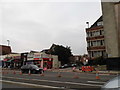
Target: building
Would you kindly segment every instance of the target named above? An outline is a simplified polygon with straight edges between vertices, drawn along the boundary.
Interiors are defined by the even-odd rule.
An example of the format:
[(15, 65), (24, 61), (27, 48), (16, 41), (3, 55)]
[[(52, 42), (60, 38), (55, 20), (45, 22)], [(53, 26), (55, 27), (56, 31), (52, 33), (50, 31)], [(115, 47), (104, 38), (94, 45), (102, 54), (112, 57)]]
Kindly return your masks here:
[(10, 46), (2, 45), (0, 45), (0, 65), (2, 65), (3, 67), (2, 59), (3, 61), (6, 56), (6, 54), (10, 54), (11, 52), (12, 51)]
[(105, 37), (106, 55), (107, 53), (107, 69), (110, 70), (120, 70), (120, 4), (120, 0), (119, 1), (119, 2), (102, 2), (102, 6), (103, 18)]
[(0, 55), (4, 55), (12, 53), (10, 52), (12, 51), (10, 46), (2, 45), (0, 45)]
[(98, 57), (102, 57), (100, 56), (105, 57), (106, 53), (105, 42), (104, 34), (103, 23), (103, 17), (101, 16), (91, 27), (87, 28), (86, 29), (87, 38), (86, 36), (87, 45), (87, 49), (90, 59), (94, 59)]
[(106, 44), (105, 42), (106, 50), (106, 52), (108, 56), (108, 58), (116, 58), (120, 57), (120, 2), (116, 3), (118, 2), (102, 2), (103, 19), (104, 24), (105, 40)]
[(26, 64), (34, 64), (38, 66), (39, 67), (44, 68), (45, 67), (49, 69), (54, 68), (58, 68), (59, 66), (58, 56), (56, 55), (47, 54), (44, 52), (30, 52), (29, 54), (28, 52)]
[(79, 63), (81, 58), (81, 55), (72, 55), (74, 56), (70, 56), (74, 58), (71, 58), (71, 61), (70, 59), (71, 63)]
[(2, 61), (2, 65), (3, 63), (2, 67), (7, 68), (12, 68), (12, 69), (16, 68), (20, 68), (22, 66), (21, 59), (21, 54), (19, 53), (9, 53), (11, 54), (4, 55), (3, 54), (4, 58)]

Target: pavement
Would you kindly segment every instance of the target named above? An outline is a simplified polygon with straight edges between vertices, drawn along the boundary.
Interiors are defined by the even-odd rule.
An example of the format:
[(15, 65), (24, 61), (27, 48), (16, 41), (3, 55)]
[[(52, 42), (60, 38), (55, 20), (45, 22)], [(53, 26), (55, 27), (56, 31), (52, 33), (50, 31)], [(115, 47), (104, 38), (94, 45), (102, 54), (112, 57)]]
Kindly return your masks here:
[[(74, 72), (83, 73), (87, 73), (96, 74), (97, 72), (96, 71), (88, 72), (90, 71), (83, 72), (82, 70), (76, 69), (73, 70), (72, 68), (65, 68), (63, 69), (48, 69), (45, 71), (58, 72)], [(98, 69), (98, 73), (102, 75), (102, 74), (107, 75), (120, 75), (120, 71), (106, 71), (108, 70), (104, 71), (99, 71)], [(9, 70), (11, 69), (3, 68), (1, 69), (4, 70)], [(18, 70), (18, 69), (17, 68), (17, 70)]]
[[(78, 69), (72, 70), (72, 68), (67, 68), (63, 69), (47, 69), (47, 71), (58, 72), (74, 72), (83, 73), (87, 73), (96, 74), (96, 71), (88, 72), (90, 71), (83, 72), (83, 71)], [(100, 74), (109, 75), (120, 75), (120, 71), (99, 71), (98, 69), (98, 73)]]

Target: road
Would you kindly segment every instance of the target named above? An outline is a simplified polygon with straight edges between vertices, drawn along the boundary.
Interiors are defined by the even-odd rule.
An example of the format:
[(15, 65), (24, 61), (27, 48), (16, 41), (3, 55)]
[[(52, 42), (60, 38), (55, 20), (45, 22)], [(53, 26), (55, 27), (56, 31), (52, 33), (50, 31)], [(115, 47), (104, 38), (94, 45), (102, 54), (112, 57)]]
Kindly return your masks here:
[[(16, 88), (15, 85), (16, 87), (15, 83), (16, 85), (17, 83), (18, 87), (23, 88), (51, 88), (56, 90), (63, 89), (73, 89), (75, 90), (81, 88), (97, 88), (95, 89), (99, 90), (102, 85), (112, 78), (116, 76), (117, 75), (99, 75), (100, 79), (97, 80), (95, 77), (97, 76), (95, 74), (85, 73), (69, 72), (59, 72), (49, 71), (45, 71), (44, 75), (36, 74), (21, 74), (20, 71), (15, 71), (15, 74), (13, 70), (4, 70), (2, 76), (3, 88), (12, 88), (10, 87)], [(58, 76), (60, 75), (61, 77)]]

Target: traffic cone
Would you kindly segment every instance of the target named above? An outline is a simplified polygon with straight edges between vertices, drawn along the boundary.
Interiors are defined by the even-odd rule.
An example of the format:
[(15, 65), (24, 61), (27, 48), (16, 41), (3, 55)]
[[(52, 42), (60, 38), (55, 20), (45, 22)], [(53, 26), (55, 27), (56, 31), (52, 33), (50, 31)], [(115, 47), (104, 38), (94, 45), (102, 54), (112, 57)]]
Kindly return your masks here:
[(13, 74), (16, 74), (15, 70), (14, 69)]
[(31, 75), (31, 71), (29, 69), (28, 75)]
[(44, 73), (41, 73), (40, 76), (44, 76)]
[(8, 74), (8, 72), (5, 73)]
[(62, 77), (61, 73), (59, 71), (58, 76), (58, 77)]
[(77, 73), (74, 73), (74, 77), (72, 78), (77, 79), (79, 78), (79, 77)]
[(3, 70), (2, 74), (4, 75), (5, 73)]
[(20, 71), (20, 75), (22, 75), (22, 71)]
[(98, 71), (96, 71), (96, 79), (100, 79)]

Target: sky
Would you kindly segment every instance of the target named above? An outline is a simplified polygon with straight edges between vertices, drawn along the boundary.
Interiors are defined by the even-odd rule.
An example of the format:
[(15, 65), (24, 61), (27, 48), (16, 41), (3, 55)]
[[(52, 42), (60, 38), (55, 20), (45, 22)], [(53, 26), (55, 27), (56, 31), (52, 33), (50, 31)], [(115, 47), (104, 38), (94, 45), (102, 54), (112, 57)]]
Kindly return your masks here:
[(0, 44), (4, 45), (8, 44), (7, 40), (9, 40), (13, 52), (18, 52), (18, 53), (31, 51), (32, 50), (36, 51), (40, 51), (44, 49), (49, 49), (53, 43), (58, 45), (69, 46), (70, 46), (73, 54), (76, 55), (82, 55), (87, 53), (87, 49), (86, 36), (85, 28), (87, 28), (86, 22), (89, 22), (91, 26), (102, 14), (100, 0), (49, 0), (2, 0), (0, 6), (0, 34), (1, 38), (0, 40)]

